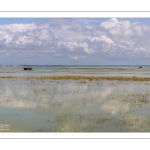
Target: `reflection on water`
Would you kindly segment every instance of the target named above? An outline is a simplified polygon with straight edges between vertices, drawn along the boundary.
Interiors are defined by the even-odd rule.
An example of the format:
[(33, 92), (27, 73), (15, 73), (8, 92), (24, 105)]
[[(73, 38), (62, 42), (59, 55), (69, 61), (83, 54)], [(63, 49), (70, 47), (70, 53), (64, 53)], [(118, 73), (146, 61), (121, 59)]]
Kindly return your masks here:
[[(150, 98), (150, 92), (149, 88), (150, 82), (129, 82), (107, 81), (72, 81), (74, 80), (62, 81), (64, 80), (59, 81), (47, 80), (49, 81), (35, 80), (11, 79), (0, 79), (0, 124), (10, 124), (10, 128), (9, 132), (79, 132), (131, 132), (150, 131), (150, 115), (149, 111), (150, 105), (149, 106)], [(0, 130), (0, 131), (4, 132), (8, 132), (6, 131)]]

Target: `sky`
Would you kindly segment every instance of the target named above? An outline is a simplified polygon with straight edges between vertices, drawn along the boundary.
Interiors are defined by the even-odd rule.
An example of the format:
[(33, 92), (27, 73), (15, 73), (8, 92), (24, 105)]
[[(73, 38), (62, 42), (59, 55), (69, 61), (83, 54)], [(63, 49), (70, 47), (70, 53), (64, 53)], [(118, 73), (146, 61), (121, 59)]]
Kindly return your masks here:
[(112, 18), (0, 18), (0, 64), (15, 64), (19, 65), (23, 64), (30, 65), (150, 65), (150, 18), (117, 18)]

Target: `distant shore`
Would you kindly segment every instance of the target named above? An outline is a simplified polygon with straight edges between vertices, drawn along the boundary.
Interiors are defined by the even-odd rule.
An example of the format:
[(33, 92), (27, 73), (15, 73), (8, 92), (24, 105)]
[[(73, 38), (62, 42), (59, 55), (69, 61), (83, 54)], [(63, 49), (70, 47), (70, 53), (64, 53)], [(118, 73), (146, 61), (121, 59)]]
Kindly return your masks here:
[(83, 76), (67, 75), (64, 75), (60, 76), (21, 76), (23, 77), (17, 76), (0, 76), (0, 79), (11, 79), (15, 78), (24, 79), (33, 80), (31, 79), (44, 80), (85, 80), (94, 81), (107, 80), (111, 80), (126, 81), (150, 81), (150, 78), (148, 77), (138, 77), (134, 76), (130, 77), (120, 76)]

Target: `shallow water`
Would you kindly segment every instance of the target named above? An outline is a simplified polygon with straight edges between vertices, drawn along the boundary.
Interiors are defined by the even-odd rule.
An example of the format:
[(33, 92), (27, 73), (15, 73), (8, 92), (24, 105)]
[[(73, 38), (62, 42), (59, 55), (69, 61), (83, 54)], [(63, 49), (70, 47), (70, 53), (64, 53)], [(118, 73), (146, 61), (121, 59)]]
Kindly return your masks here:
[(81, 80), (77, 81), (69, 80), (68, 81), (60, 80), (55, 81), (51, 80), (27, 80), (16, 78), (18, 79), (0, 79), (0, 125), (8, 125), (8, 126), (6, 131), (4, 127), (0, 127), (0, 132), (150, 132), (150, 88), (150, 82), (130, 82), (108, 81), (91, 81)]
[(24, 71), (23, 68), (23, 66), (0, 66), (0, 76), (10, 75), (15, 76), (42, 76), (61, 75), (80, 75), (103, 76), (131, 76), (146, 77), (150, 77), (150, 66), (144, 66), (141, 68), (138, 67), (140, 66), (30, 66), (34, 69), (31, 71), (27, 71), (29, 70)]

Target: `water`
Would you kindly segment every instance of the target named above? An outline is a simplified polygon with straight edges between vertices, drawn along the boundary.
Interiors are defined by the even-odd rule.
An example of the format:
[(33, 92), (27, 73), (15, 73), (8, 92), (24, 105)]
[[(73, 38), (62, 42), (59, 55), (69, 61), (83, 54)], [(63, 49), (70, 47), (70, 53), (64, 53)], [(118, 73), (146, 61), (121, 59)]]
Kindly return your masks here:
[(25, 71), (23, 70), (23, 66), (0, 66), (0, 76), (10, 75), (19, 76), (40, 76), (63, 75), (83, 75), (102, 76), (133, 76), (146, 77), (150, 77), (150, 66), (144, 66), (141, 68), (138, 67), (140, 66), (30, 66), (34, 69), (31, 71)]
[[(150, 88), (150, 82), (106, 81), (95, 81), (81, 80), (77, 81), (73, 80), (34, 80), (36, 79), (28, 80), (20, 78), (14, 79), (0, 79), (0, 131), (3, 132), (150, 132)], [(73, 75), (114, 76), (138, 76), (147, 77), (150, 70), (148, 66), (139, 69), (137, 66), (128, 67), (126, 66), (113, 67), (89, 66), (85, 69), (85, 67), (73, 66), (75, 67), (61, 66), (46, 66), (42, 67), (34, 66), (32, 71), (25, 71), (20, 67), (0, 67), (0, 76), (10, 75), (21, 76), (66, 75)]]

